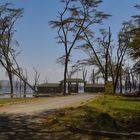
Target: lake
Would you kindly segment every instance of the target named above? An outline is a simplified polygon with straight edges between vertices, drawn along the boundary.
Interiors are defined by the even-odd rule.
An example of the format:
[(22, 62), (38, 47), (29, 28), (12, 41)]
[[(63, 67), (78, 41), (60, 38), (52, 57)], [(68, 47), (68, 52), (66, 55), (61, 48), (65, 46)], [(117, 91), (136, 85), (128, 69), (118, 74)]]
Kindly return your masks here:
[[(0, 98), (10, 98), (10, 87), (6, 86), (4, 86), (0, 88)], [(24, 91), (22, 86), (21, 91), (21, 93), (19, 89), (20, 88), (14, 87), (14, 98), (23, 98), (23, 94), (24, 96), (23, 91)], [(32, 97), (33, 97), (33, 90), (32, 89), (28, 87), (26, 91), (27, 91), (26, 97), (29, 97), (27, 98)]]

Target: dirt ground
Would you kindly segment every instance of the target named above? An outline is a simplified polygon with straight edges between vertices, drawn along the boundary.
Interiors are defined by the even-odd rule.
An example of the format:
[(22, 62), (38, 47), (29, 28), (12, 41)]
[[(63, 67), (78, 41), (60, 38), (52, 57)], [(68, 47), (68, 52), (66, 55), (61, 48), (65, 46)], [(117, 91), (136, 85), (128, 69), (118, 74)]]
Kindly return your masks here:
[(72, 132), (66, 131), (65, 130), (61, 132), (53, 132), (49, 133), (45, 131), (42, 130), (42, 122), (41, 120), (54, 111), (54, 110), (62, 108), (71, 107), (76, 107), (82, 105), (88, 101), (95, 98), (98, 95), (84, 94), (81, 94), (77, 95), (73, 95), (62, 97), (56, 97), (42, 98), (37, 101), (32, 101), (30, 102), (17, 104), (0, 107), (0, 140), (40, 140), (38, 139), (45, 140), (89, 140), (90, 137), (85, 135), (82, 136), (78, 134), (74, 134), (75, 138), (73, 136)]
[(58, 97), (60, 96), (55, 97), (41, 98), (38, 100), (37, 101), (33, 101), (21, 103), (0, 107), (0, 114), (21, 114), (30, 115), (40, 113), (44, 111), (55, 109), (58, 109), (68, 107), (75, 107), (85, 103), (85, 102), (90, 100), (91, 99), (95, 98), (98, 95), (92, 94), (76, 94), (74, 95), (64, 96)]

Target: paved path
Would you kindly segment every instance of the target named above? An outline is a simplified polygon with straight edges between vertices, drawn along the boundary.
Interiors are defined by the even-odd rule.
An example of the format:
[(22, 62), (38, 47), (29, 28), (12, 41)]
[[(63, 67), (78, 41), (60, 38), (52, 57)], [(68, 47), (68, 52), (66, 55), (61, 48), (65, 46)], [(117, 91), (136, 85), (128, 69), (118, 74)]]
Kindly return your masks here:
[(23, 103), (17, 104), (5, 106), (4, 107), (0, 107), (0, 114), (17, 114), (32, 115), (43, 112), (44, 111), (55, 109), (63, 108), (68, 107), (75, 107), (80, 105), (86, 102), (91, 99), (95, 98), (96, 96), (97, 95), (89, 94), (77, 94), (75, 95), (64, 96), (58, 97), (54, 97), (42, 98), (38, 99), (40, 100), (34, 101)]

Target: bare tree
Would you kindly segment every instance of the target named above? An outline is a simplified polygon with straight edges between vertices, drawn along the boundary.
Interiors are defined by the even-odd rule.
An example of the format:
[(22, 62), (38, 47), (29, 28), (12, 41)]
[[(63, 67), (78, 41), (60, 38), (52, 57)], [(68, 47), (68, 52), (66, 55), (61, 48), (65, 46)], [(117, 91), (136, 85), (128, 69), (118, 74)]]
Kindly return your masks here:
[(91, 75), (91, 80), (94, 85), (95, 83), (95, 72), (93, 68)]
[(87, 74), (87, 70), (83, 65), (81, 68), (83, 80), (86, 81)]
[[(28, 79), (27, 69), (26, 68), (24, 73), (22, 69), (20, 69), (21, 73), (21, 75), (24, 80), (22, 83), (21, 79), (20, 81), (21, 83), (20, 84), (21, 88), (23, 86), (23, 97), (26, 98), (27, 89), (27, 85)], [(23, 83), (23, 85), (21, 84)]]
[(44, 81), (44, 83), (48, 83), (48, 78), (46, 74)]
[(35, 68), (34, 66), (33, 69), (35, 74), (34, 75), (34, 88), (36, 91), (37, 87), (37, 86), (39, 83), (40, 74)]
[(16, 59), (15, 53), (14, 53), (10, 51), (9, 54), (10, 52), (13, 62), (14, 65), (11, 66), (12, 72), (12, 74), (19, 78), (22, 83), (23, 81), (24, 85), (26, 83), (28, 87), (30, 87), (37, 95), (38, 93), (38, 91), (34, 88), (35, 87), (31, 85), (27, 80), (27, 78), (26, 80), (22, 73), (22, 69), (19, 65)]
[(79, 66), (75, 64), (76, 65), (71, 66), (71, 71), (70, 69), (67, 73), (67, 76), (70, 80), (74, 74), (79, 71), (80, 71), (80, 67)]

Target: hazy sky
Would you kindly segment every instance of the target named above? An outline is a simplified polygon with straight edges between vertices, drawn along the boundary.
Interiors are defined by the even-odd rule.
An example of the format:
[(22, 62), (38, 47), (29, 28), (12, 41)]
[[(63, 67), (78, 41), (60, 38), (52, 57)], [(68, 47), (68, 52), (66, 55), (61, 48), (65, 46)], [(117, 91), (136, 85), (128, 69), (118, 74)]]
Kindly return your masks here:
[[(32, 67), (35, 67), (41, 74), (41, 75), (40, 79), (42, 83), (46, 78), (47, 76), (48, 81), (52, 82), (56, 82), (62, 80), (63, 78), (63, 67), (58, 64), (56, 64), (56, 59), (63, 54), (63, 47), (59, 46), (54, 38), (55, 37), (57, 36), (56, 30), (50, 28), (49, 24), (47, 23), (51, 20), (57, 19), (56, 18), (58, 11), (62, 9), (62, 4), (58, 1), (60, 0), (1, 0), (0, 4), (7, 2), (14, 3), (15, 7), (24, 8), (24, 13), (22, 18), (18, 20), (15, 27), (17, 31), (15, 34), (15, 38), (20, 44), (20, 48), (18, 49), (23, 51), (21, 53), (18, 57), (18, 60), (20, 64), (23, 68), (27, 68), (29, 75), (29, 77), (33, 78), (33, 72)], [(121, 24), (124, 20), (128, 20), (132, 16), (139, 12), (133, 7), (134, 5), (139, 3), (140, 5), (140, 0), (103, 0), (103, 2), (100, 7), (101, 10), (112, 15), (105, 23), (104, 21), (105, 27), (111, 26), (112, 31), (114, 36), (114, 38), (118, 31), (119, 32), (121, 25)], [(73, 55), (76, 59), (82, 58), (86, 57), (84, 53), (76, 50)], [(0, 80), (5, 79), (5, 75), (3, 71), (3, 76), (0, 75)]]

